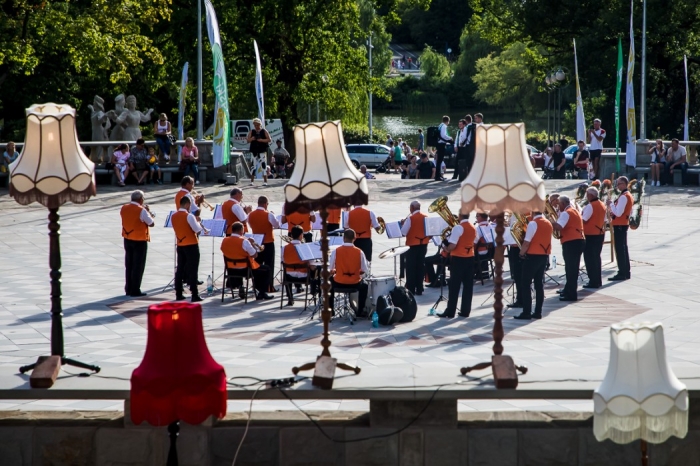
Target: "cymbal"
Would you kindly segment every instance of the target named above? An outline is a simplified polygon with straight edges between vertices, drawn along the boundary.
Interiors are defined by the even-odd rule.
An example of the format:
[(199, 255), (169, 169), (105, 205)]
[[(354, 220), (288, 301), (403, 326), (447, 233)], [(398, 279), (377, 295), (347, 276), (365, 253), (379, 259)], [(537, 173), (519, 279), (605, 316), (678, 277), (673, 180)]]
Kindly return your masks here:
[(380, 259), (391, 258), (402, 254), (408, 251), (411, 248), (408, 246), (402, 246), (398, 247), (394, 247), (380, 253), (379, 256)]

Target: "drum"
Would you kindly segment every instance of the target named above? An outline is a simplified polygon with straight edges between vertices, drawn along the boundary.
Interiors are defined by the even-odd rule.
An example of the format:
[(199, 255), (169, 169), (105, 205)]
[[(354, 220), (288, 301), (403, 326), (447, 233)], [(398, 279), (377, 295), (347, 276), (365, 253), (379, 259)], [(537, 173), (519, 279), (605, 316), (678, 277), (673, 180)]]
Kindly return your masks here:
[(368, 283), (368, 293), (365, 306), (365, 310), (368, 314), (375, 310), (378, 297), (382, 295), (388, 295), (396, 286), (396, 281), (394, 276), (382, 276), (380, 277), (371, 277), (367, 279)]

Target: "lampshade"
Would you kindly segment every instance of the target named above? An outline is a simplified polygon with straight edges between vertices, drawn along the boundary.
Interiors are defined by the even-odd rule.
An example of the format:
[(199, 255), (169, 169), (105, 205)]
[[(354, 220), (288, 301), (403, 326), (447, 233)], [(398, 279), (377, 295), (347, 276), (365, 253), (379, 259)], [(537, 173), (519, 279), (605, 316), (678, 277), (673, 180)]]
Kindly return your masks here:
[(94, 174), (94, 163), (87, 158), (80, 147), (75, 126), (75, 110), (69, 106), (52, 103), (34, 105), (26, 109), (27, 123), (24, 146), (20, 155), (10, 166), (10, 194), (19, 204), (26, 205), (37, 201), (48, 208), (57, 208), (66, 202), (83, 203), (96, 193)]
[(290, 213), (295, 211), (314, 210), (324, 206), (343, 207), (368, 203), (368, 189), (366, 179), (353, 165), (347, 154), (340, 121), (329, 121), (294, 126), (296, 162), (291, 178), (285, 186), (285, 195), (286, 199), (285, 212)]
[(617, 443), (628, 443), (638, 439), (653, 443), (663, 443), (672, 435), (682, 438), (688, 433), (688, 393), (686, 387), (676, 377), (667, 365), (662, 323), (640, 323), (625, 323), (611, 326), (610, 363), (604, 380), (594, 393), (594, 434), (599, 441), (609, 438)]
[(525, 126), (521, 123), (514, 124), (482, 125), (477, 126), (475, 136), (476, 149), (473, 166), (468, 176), (461, 184), (462, 212), (466, 214), (476, 209), (498, 213), (508, 210), (518, 213), (524, 213), (533, 210), (541, 211), (544, 207), (545, 189), (543, 180), (537, 176), (528, 156), (525, 141)]

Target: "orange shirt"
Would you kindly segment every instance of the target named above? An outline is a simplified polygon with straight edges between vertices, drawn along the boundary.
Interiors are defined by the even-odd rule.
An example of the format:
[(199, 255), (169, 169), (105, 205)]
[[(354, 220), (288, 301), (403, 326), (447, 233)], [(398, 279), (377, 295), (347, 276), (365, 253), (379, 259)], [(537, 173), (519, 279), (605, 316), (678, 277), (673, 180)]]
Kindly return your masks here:
[(591, 216), (587, 221), (583, 221), (584, 225), (584, 232), (585, 236), (591, 236), (602, 235), (606, 232), (604, 228), (606, 212), (606, 207), (604, 203), (598, 199), (597, 199), (589, 204), (593, 210)]
[(129, 203), (124, 205), (121, 209), (120, 213), (122, 221), (122, 236), (127, 239), (135, 241), (150, 241), (149, 227), (141, 221), (140, 217), (144, 207)]
[(187, 219), (190, 214), (184, 211), (178, 211), (171, 216), (171, 220), (177, 241), (177, 246), (186, 246), (198, 244), (198, 237), (189, 224)]
[(425, 219), (427, 215), (419, 211), (416, 211), (409, 217), (411, 221), (410, 227), (406, 237), (406, 245), (411, 246), (426, 244), (430, 241), (430, 237), (425, 236)]
[(451, 255), (457, 257), (462, 257), (466, 258), (474, 256), (474, 243), (476, 236), (476, 228), (467, 219), (459, 223), (464, 230), (457, 241), (455, 249), (451, 251)]
[(179, 210), (180, 208), (180, 200), (185, 196), (189, 193), (188, 192), (181, 189), (181, 190), (176, 193), (175, 200), (175, 206), (176, 206), (175, 210)]
[(354, 230), (356, 234), (356, 238), (371, 238), (372, 230), (371, 214), (369, 210), (361, 207), (357, 207), (348, 212), (348, 223), (347, 228)]
[(551, 251), (551, 244), (553, 228), (550, 222), (542, 217), (538, 217), (533, 220), (537, 225), (537, 229), (530, 243), (527, 254), (532, 255), (549, 255)]
[(565, 225), (561, 231), (561, 236), (560, 240), (562, 244), (572, 241), (585, 239), (583, 231), (584, 229), (582, 217), (578, 211), (571, 206), (570, 206), (565, 209), (569, 217)]
[[(246, 268), (249, 264), (253, 270), (257, 269), (259, 266), (253, 257), (250, 256), (248, 252), (243, 249), (243, 241), (248, 241), (247, 238), (240, 236), (226, 236), (223, 241), (220, 248), (224, 256), (225, 263), (227, 268), (239, 269)], [(226, 259), (231, 259), (231, 261), (227, 261)]]
[(633, 206), (634, 201), (632, 196), (629, 191), (625, 191), (622, 195), (615, 200), (615, 206), (623, 195), (627, 198), (627, 202), (622, 216), (618, 217), (613, 215), (612, 224), (614, 226), (628, 226), (630, 214)]
[(362, 266), (361, 257), (362, 251), (358, 248), (354, 246), (350, 247), (341, 246), (336, 249), (335, 266), (336, 272), (334, 278), (335, 282), (342, 284), (349, 285), (358, 284), (361, 280), (361, 270)]
[(291, 232), (291, 229), (295, 226), (301, 226), (305, 233), (310, 232), (312, 227), (311, 218), (309, 213), (304, 214), (299, 212), (295, 212), (290, 214), (285, 215), (287, 221), (288, 227), (288, 231)]
[(264, 234), (263, 244), (274, 243), (273, 227), (269, 219), (269, 211), (261, 209), (257, 209), (248, 214), (248, 222), (254, 234)]

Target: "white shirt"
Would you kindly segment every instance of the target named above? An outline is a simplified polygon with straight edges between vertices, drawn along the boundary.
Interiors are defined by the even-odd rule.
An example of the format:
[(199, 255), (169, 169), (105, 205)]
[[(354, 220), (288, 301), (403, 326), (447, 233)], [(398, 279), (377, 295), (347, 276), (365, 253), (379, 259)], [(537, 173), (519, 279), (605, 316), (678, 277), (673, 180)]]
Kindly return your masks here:
[(248, 218), (248, 216), (245, 212), (239, 201), (236, 200), (232, 198), (230, 199), (234, 202), (231, 209), (232, 213), (236, 216), (241, 223), (243, 223), (247, 222)]
[(200, 209), (199, 208), (196, 204), (194, 198), (188, 190), (182, 187), (180, 191), (182, 191), (186, 193), (185, 197), (188, 197), (190, 201), (190, 205), (189, 212), (193, 213)]
[[(367, 275), (368, 269), (368, 264), (364, 252), (360, 251), (361, 253), (361, 271)], [(335, 269), (336, 254), (337, 248), (332, 251), (329, 263), (329, 269), (331, 270)], [(346, 243), (339, 247), (354, 247), (353, 243)]]
[[(285, 273), (290, 276), (297, 278), (305, 278), (307, 275), (306, 271), (293, 270), (289, 270)], [(292, 240), (289, 244), (296, 245), (302, 244), (301, 241), (297, 240)]]
[(568, 222), (569, 218), (569, 216), (568, 212), (564, 211), (559, 213), (557, 223), (563, 228), (565, 227)]
[(589, 202), (584, 208), (582, 212), (582, 217), (583, 221), (588, 221), (591, 217), (593, 213), (593, 208), (591, 204)]
[(459, 130), (457, 142), (458, 147), (463, 147), (467, 145), (468, 144), (467, 137), (467, 127), (462, 128), (464, 129)]
[[(480, 222), (476, 227), (476, 235), (474, 243), (478, 243), (483, 236), (484, 241), (488, 244), (494, 245), (494, 238), (493, 233), (490, 226), (488, 222)], [(487, 254), (489, 251), (480, 251), (479, 254)]]
[(439, 136), (438, 143), (443, 143), (450, 142), (451, 140), (447, 133), (447, 126), (445, 123), (441, 123), (439, 127)]
[(187, 220), (188, 224), (195, 234), (197, 234), (201, 232), (202, 231), (202, 227), (197, 221), (195, 216), (191, 213), (186, 210), (186, 209), (181, 208), (177, 211), (181, 212), (185, 212), (188, 213)]
[(627, 202), (627, 197), (622, 195), (624, 193), (621, 193), (616, 202), (614, 202), (610, 205), (610, 209), (611, 213), (617, 217), (621, 217), (624, 213)]
[[(268, 212), (268, 220), (274, 229), (278, 229), (280, 228), (280, 224), (274, 214)], [(264, 212), (265, 208), (264, 207), (258, 206), (256, 210), (263, 210)], [(234, 206), (238, 206), (240, 207), (241, 206), (237, 204), (233, 206), (236, 207)], [(235, 210), (234, 213), (236, 213)]]
[(470, 221), (467, 219), (461, 221), (459, 225), (454, 226), (451, 231), (450, 235), (448, 239), (448, 243), (453, 244), (457, 244), (457, 243), (464, 232), (464, 228), (462, 224)]
[[(153, 226), (154, 225), (154, 221), (150, 214), (149, 213), (145, 208), (143, 208), (140, 213), (139, 220), (149, 226)], [(131, 201), (130, 204), (142, 207), (138, 202)]]
[[(511, 214), (510, 217), (508, 226), (504, 230), (503, 236), (504, 246), (517, 246), (517, 243), (515, 241), (511, 230), (516, 221), (515, 215)], [(495, 234), (495, 229), (494, 232)]]
[[(408, 217), (407, 217), (402, 227), (401, 228), (401, 232), (404, 237), (407, 236), (408, 233), (411, 227), (411, 220), (410, 216)], [(411, 216), (412, 215), (419, 211), (411, 212)]]
[[(469, 132), (469, 127), (471, 126), (475, 126), (475, 124), (473, 123), (469, 123), (471, 124), (466, 125), (464, 130), (465, 134), (465, 137), (467, 137), (466, 143), (468, 145), (470, 145), (472, 140), (473, 134), (474, 136), (475, 129), (473, 129), (470, 131)], [(467, 136), (466, 133), (471, 133)]]
[(537, 224), (534, 220), (543, 216), (539, 214), (534, 216), (532, 221), (529, 222), (527, 228), (524, 240), (526, 242), (531, 242), (537, 230)]
[(682, 158), (682, 157), (687, 155), (685, 147), (679, 145), (677, 150), (674, 151), (672, 147), (670, 147), (667, 151), (667, 157), (671, 157), (669, 158), (674, 162), (676, 162)]
[(603, 150), (603, 142), (598, 140), (594, 135), (596, 136), (605, 138), (606, 132), (604, 129), (600, 128), (597, 130), (593, 129), (589, 131), (590, 141), (589, 150)]
[[(245, 252), (250, 256), (254, 256), (257, 252), (250, 242), (247, 238), (244, 238), (244, 240), (242, 243), (242, 247)], [(241, 237), (241, 236), (237, 234), (233, 234), (230, 236), (237, 237)]]

